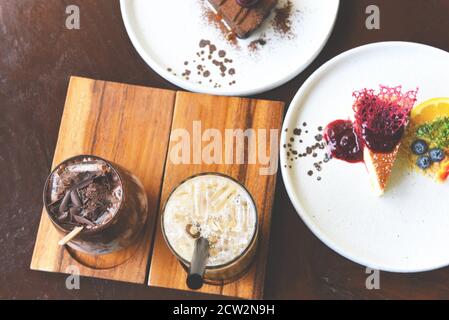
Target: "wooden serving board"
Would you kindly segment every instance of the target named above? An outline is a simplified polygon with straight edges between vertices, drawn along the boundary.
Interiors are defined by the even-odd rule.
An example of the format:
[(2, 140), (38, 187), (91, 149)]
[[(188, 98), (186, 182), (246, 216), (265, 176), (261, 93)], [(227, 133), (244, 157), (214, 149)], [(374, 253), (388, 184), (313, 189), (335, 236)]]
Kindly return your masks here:
[[(194, 121), (200, 121), (201, 133), (208, 129), (218, 129), (224, 137), (224, 129), (267, 129), (267, 141), (270, 137), (269, 129), (276, 129), (280, 133), (284, 105), (280, 102), (213, 96), (164, 90), (72, 77), (69, 87), (53, 163), (53, 167), (68, 157), (80, 154), (94, 154), (121, 165), (139, 177), (144, 185), (150, 204), (149, 220), (141, 243), (128, 251), (104, 257), (75, 256), (57, 244), (60, 237), (44, 211), (41, 219), (30, 269), (51, 272), (69, 273), (71, 265), (79, 268), (80, 275), (136, 283), (145, 283), (148, 269), (148, 285), (185, 290), (189, 290), (185, 284), (186, 273), (164, 242), (160, 226), (159, 212), (169, 193), (179, 182), (192, 175), (201, 172), (220, 172), (231, 176), (243, 183), (254, 197), (258, 211), (260, 224), (260, 235), (257, 256), (248, 273), (234, 283), (217, 286), (205, 285), (200, 292), (243, 298), (262, 299), (271, 217), (271, 210), (274, 196), (276, 175), (261, 175), (259, 170), (267, 165), (254, 164), (210, 164), (175, 164), (168, 155), (177, 142), (169, 136), (177, 129), (183, 129), (192, 136)], [(132, 253), (131, 258), (112, 268), (100, 269), (119, 262)], [(267, 142), (267, 154), (272, 150)], [(277, 148), (271, 152), (278, 153)]]
[[(71, 266), (77, 266), (81, 275), (144, 284), (154, 230), (154, 222), (157, 216), (161, 187), (176, 92), (73, 77), (70, 82), (52, 167), (54, 167), (67, 158), (80, 154), (93, 154), (117, 163), (139, 177), (145, 188), (149, 202), (149, 220), (142, 241), (131, 258), (115, 268), (103, 269), (86, 267), (73, 258), (66, 249), (58, 245), (60, 236), (43, 210), (31, 264), (31, 269), (44, 271), (66, 273), (71, 272)], [(120, 255), (108, 257), (109, 260), (121, 259)], [(100, 256), (97, 260), (100, 267), (102, 262)], [(89, 265), (95, 264), (94, 260)]]
[[(200, 292), (250, 299), (262, 299), (263, 291), (268, 244), (270, 230), (271, 212), (275, 189), (276, 175), (261, 175), (259, 161), (255, 164), (204, 164), (202, 160), (200, 164), (175, 164), (171, 161), (167, 161), (165, 170), (162, 194), (161, 208), (172, 189), (185, 179), (195, 174), (203, 172), (220, 172), (233, 177), (246, 186), (254, 199), (258, 210), (260, 231), (257, 255), (248, 273), (238, 280), (224, 285), (204, 285)], [(269, 138), (271, 129), (276, 129), (280, 131), (283, 114), (283, 104), (279, 102), (200, 95), (178, 91), (176, 101), (172, 129), (172, 133), (177, 129), (188, 130), (190, 138), (195, 135), (193, 127), (194, 121), (201, 121), (196, 123), (196, 128), (200, 123), (202, 132), (208, 129), (217, 129), (223, 133), (228, 129), (265, 129), (267, 133), (267, 148), (264, 152), (273, 152), (277, 155), (278, 150), (270, 150)], [(186, 272), (169, 249), (166, 244), (161, 231), (161, 224), (159, 218), (150, 270), (149, 285), (185, 290), (189, 290), (186, 284)], [(180, 141), (170, 141), (169, 152), (177, 145)], [(222, 133), (222, 150), (231, 150), (225, 146), (225, 135)], [(192, 146), (192, 160), (194, 160), (194, 151)], [(210, 143), (205, 141), (202, 147)], [(247, 150), (245, 150), (245, 159), (247, 159)], [(225, 159), (224, 151), (221, 159)], [(238, 152), (234, 148), (234, 155)]]

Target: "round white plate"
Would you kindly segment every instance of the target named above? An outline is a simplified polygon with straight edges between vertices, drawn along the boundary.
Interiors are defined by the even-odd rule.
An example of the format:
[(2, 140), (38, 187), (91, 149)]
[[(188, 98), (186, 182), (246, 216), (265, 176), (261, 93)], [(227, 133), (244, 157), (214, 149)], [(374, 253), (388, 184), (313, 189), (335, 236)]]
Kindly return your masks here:
[[(411, 171), (401, 158), (396, 162), (388, 188), (382, 197), (375, 196), (372, 192), (364, 164), (350, 164), (336, 159), (324, 165), (322, 171), (309, 176), (308, 172), (313, 166), (314, 158), (301, 158), (292, 162), (287, 161), (286, 149), (281, 148), (282, 173), (289, 196), (300, 216), (313, 233), (332, 249), (349, 259), (371, 268), (394, 272), (417, 272), (439, 268), (449, 265), (449, 183), (437, 184), (432, 179)], [(420, 44), (401, 42), (383, 42), (364, 46), (345, 52), (325, 64), (308, 79), (296, 95), (288, 111), (283, 129), (289, 129), (289, 134), (283, 132), (281, 145), (290, 143), (291, 129), (307, 123), (308, 137), (303, 137), (305, 145), (312, 142), (314, 134), (319, 126), (325, 127), (330, 121), (337, 119), (347, 119), (352, 115), (353, 91), (365, 88), (378, 88), (380, 84), (392, 86), (402, 85), (405, 90), (419, 88), (418, 103), (433, 97), (449, 96), (449, 53), (441, 50)], [(317, 181), (317, 175), (321, 177), (321, 181)]]
[[(294, 37), (290, 39), (275, 32), (272, 26), (273, 13), (259, 30), (248, 39), (238, 41), (238, 48), (225, 40), (222, 32), (203, 17), (205, 0), (166, 0), (160, 1), (138, 0), (121, 0), (121, 10), (126, 29), (135, 48), (150, 67), (167, 80), (187, 90), (218, 95), (247, 95), (260, 93), (277, 87), (292, 79), (301, 72), (313, 61), (323, 48), (333, 28), (338, 12), (339, 0), (291, 0), (294, 6), (292, 26)], [(209, 40), (220, 49), (226, 50), (228, 58), (233, 60), (232, 66), (236, 71), (236, 75), (223, 77), (218, 73), (206, 79), (197, 74), (196, 63), (192, 63), (199, 49), (199, 43), (202, 39)], [(248, 44), (264, 35), (268, 42), (264, 47), (254, 52), (248, 49)], [(205, 63), (209, 69), (214, 70), (214, 65), (206, 58)], [(186, 69), (191, 71), (188, 80), (182, 75)], [(283, 6), (287, 0), (280, 0), (278, 6)], [(186, 60), (190, 62), (188, 66), (183, 65)], [(235, 84), (229, 84), (235, 80)]]

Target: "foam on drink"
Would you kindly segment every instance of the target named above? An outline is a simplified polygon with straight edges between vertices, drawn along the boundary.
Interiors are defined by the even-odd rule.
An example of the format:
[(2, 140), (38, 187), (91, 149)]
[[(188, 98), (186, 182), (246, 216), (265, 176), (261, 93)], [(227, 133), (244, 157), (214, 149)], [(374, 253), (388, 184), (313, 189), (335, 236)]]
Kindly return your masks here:
[(165, 206), (163, 221), (164, 230), (166, 238), (173, 250), (186, 261), (191, 261), (196, 238), (202, 237), (208, 239), (210, 246), (209, 255), (207, 266), (219, 266), (232, 261), (241, 255), (250, 244), (256, 231), (257, 215), (254, 203), (246, 189), (236, 182), (223, 176), (210, 174), (197, 176), (184, 182), (172, 193)]

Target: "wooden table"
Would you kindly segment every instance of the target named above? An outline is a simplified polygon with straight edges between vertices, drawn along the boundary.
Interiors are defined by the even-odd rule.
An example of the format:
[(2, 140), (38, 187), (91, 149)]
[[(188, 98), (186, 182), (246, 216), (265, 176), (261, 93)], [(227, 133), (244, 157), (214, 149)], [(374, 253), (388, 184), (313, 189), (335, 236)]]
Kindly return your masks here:
[[(81, 279), (81, 290), (66, 290), (65, 276), (31, 271), (29, 266), (41, 211), (41, 193), (43, 182), (50, 168), (56, 142), (69, 76), (74, 75), (163, 88), (177, 89), (148, 68), (131, 45), (121, 19), (118, 0), (102, 0), (40, 1), (34, 0), (0, 0), (0, 176), (2, 182), (0, 186), (0, 249), (2, 260), (0, 267), (0, 298), (134, 298), (139, 299), (204, 298), (208, 296), (88, 278)], [(298, 216), (289, 200), (282, 182), (279, 176), (274, 208), (272, 234), (265, 290), (265, 299), (292, 299), (449, 298), (449, 269), (445, 269), (419, 274), (399, 274), (381, 273), (380, 290), (366, 290), (365, 285), (366, 276), (365, 268), (349, 261), (330, 250), (310, 232)], [(288, 104), (305, 79), (323, 63), (341, 52), (363, 44), (386, 40), (400, 40), (422, 42), (449, 51), (449, 0), (342, 0), (338, 21), (329, 42), (315, 62), (301, 75), (280, 88), (257, 96), (265, 99), (282, 100)], [(381, 10), (381, 30), (370, 31), (365, 28), (365, 8), (371, 4), (378, 4)], [(79, 4), (81, 12), (81, 30), (67, 30), (65, 26), (65, 7), (70, 4)]]

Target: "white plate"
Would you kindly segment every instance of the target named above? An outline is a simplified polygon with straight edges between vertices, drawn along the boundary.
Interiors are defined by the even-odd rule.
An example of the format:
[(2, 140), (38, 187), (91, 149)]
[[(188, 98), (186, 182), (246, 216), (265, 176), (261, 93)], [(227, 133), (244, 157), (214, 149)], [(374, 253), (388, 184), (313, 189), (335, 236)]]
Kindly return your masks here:
[[(187, 90), (218, 95), (246, 95), (255, 94), (275, 88), (292, 79), (301, 72), (313, 61), (323, 48), (333, 28), (338, 11), (339, 0), (292, 0), (295, 9), (300, 11), (294, 15), (292, 28), (295, 36), (292, 40), (276, 35), (269, 20), (250, 39), (239, 40), (239, 49), (228, 43), (221, 32), (202, 17), (205, 0), (121, 0), (121, 11), (128, 35), (137, 51), (150, 67), (167, 80)], [(196, 74), (196, 66), (188, 65), (192, 72), (188, 80), (181, 76), (185, 68), (184, 61), (193, 59), (198, 49), (198, 45), (201, 39), (211, 40), (219, 49), (225, 49), (228, 57), (233, 59), (233, 66), (236, 70), (235, 77), (216, 75), (212, 84)], [(269, 42), (261, 49), (253, 53), (247, 48), (250, 42), (260, 37), (265, 32)], [(283, 5), (287, 0), (280, 0), (279, 5)], [(228, 84), (233, 80), (237, 82), (233, 85)], [(220, 84), (220, 88), (215, 87), (216, 82)], [(169, 73), (168, 68), (174, 70)], [(211, 63), (206, 58), (206, 63)], [(273, 18), (273, 13), (269, 19)]]
[[(299, 214), (308, 227), (328, 246), (345, 257), (365, 266), (390, 272), (418, 272), (449, 265), (449, 183), (437, 184), (432, 179), (408, 170), (403, 160), (397, 161), (386, 193), (381, 198), (373, 195), (364, 164), (349, 164), (335, 159), (322, 166), (321, 181), (317, 181), (316, 173), (311, 177), (307, 175), (313, 161), (307, 158), (294, 161), (290, 170), (285, 149), (281, 149), (282, 173), (289, 196)], [(378, 88), (379, 84), (394, 86), (401, 85), (407, 90), (419, 87), (418, 103), (433, 97), (449, 96), (449, 53), (425, 45), (402, 42), (385, 42), (363, 46), (343, 53), (325, 64), (308, 79), (296, 95), (288, 111), (283, 129), (299, 127), (306, 121), (310, 136), (321, 126), (325, 126), (331, 121), (337, 119), (348, 119), (352, 113), (353, 91), (364, 88)], [(283, 133), (282, 145), (287, 143), (290, 136)], [(304, 143), (311, 142), (314, 137), (310, 137)]]

